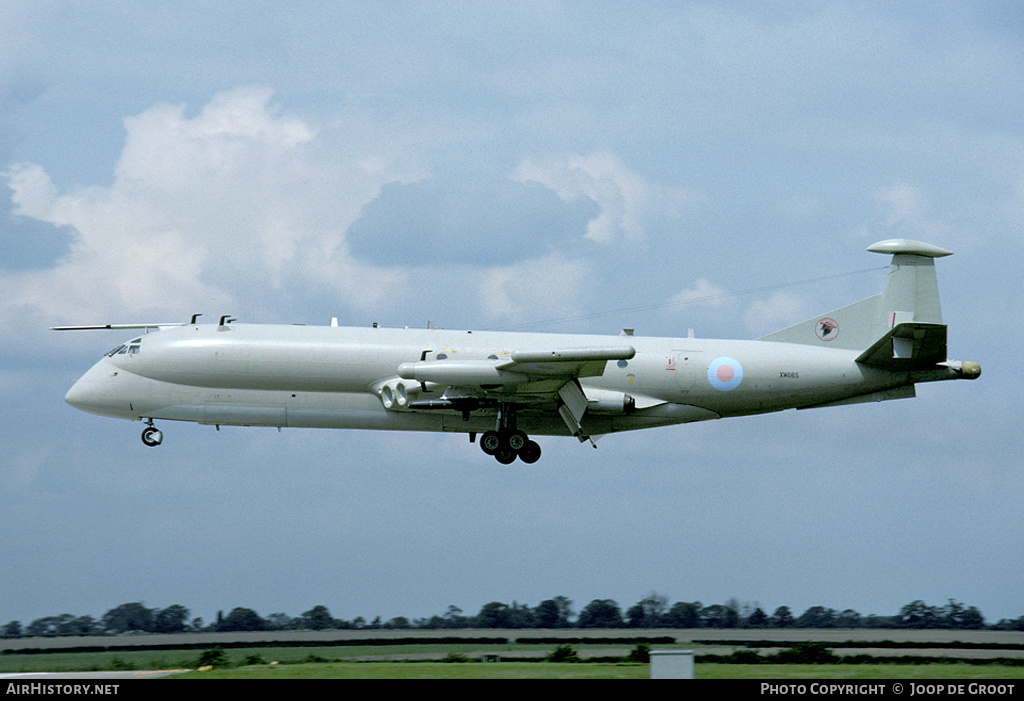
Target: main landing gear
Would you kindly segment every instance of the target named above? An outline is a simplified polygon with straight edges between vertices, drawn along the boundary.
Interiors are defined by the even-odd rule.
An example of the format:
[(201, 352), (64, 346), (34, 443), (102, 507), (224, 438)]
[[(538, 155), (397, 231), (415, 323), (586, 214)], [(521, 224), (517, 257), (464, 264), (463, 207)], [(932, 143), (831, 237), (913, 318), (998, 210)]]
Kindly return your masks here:
[(153, 447), (159, 446), (162, 443), (163, 437), (162, 431), (156, 428), (152, 419), (147, 419), (147, 427), (143, 429), (141, 437), (142, 441), (146, 446)]
[(517, 457), (525, 463), (530, 464), (537, 462), (541, 455), (541, 447), (523, 432), (515, 428), (515, 421), (514, 410), (503, 404), (499, 409), (496, 430), (487, 431), (481, 435), (480, 444), (483, 452), (496, 458), (498, 462), (507, 465), (515, 461)]
[(526, 434), (519, 430), (505, 431), (497, 431), (491, 430), (482, 434), (480, 441), (481, 448), (486, 454), (494, 456), (500, 463), (508, 465), (515, 461), (517, 457), (525, 463), (531, 464), (539, 460), (541, 453), (541, 448), (536, 442), (528, 438)]

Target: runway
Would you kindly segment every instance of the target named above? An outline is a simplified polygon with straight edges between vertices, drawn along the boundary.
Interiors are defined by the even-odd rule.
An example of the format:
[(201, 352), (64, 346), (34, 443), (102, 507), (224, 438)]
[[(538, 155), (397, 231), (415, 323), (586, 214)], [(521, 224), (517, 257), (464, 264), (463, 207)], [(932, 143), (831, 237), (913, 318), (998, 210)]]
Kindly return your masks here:
[(28, 683), (43, 681), (68, 681), (72, 680), (83, 681), (126, 680), (159, 678), (191, 671), (187, 669), (172, 669), (170, 670), (143, 670), (78, 672), (34, 672), (0, 673), (0, 680), (10, 682), (22, 681)]

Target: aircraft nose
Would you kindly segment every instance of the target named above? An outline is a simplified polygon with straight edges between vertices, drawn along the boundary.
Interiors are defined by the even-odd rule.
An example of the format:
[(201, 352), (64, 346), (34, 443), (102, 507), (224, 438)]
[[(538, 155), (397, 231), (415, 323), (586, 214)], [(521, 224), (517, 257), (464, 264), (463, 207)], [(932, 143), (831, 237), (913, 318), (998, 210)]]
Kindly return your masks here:
[(116, 379), (119, 374), (100, 362), (72, 385), (65, 396), (65, 401), (73, 407), (85, 412), (106, 416), (117, 417), (130, 416), (131, 403), (123, 397)]
[(74, 383), (65, 396), (65, 401), (74, 408), (86, 411), (86, 407), (94, 403), (92, 399), (92, 390), (94, 383), (85, 381), (81, 379)]
[(74, 408), (91, 413), (98, 413), (104, 403), (105, 393), (94, 379), (85, 376), (75, 382), (65, 395), (65, 401)]

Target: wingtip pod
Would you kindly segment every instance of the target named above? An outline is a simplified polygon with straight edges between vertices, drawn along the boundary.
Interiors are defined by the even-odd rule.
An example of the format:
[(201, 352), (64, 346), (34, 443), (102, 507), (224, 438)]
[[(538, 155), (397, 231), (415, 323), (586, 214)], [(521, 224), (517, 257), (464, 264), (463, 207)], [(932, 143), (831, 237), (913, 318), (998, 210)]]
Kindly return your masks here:
[(884, 254), (905, 254), (916, 255), (931, 258), (938, 258), (952, 255), (952, 252), (934, 245), (908, 239), (890, 239), (871, 244), (866, 251)]

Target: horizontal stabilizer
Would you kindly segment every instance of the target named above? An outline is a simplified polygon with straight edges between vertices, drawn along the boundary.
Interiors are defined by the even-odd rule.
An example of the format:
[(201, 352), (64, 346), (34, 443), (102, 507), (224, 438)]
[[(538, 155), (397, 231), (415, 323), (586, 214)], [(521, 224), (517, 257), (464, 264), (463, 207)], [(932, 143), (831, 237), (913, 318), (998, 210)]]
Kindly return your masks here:
[(947, 329), (946, 325), (909, 322), (898, 324), (859, 356), (855, 361), (868, 366), (896, 370), (905, 370), (927, 367), (943, 362), (947, 359)]

